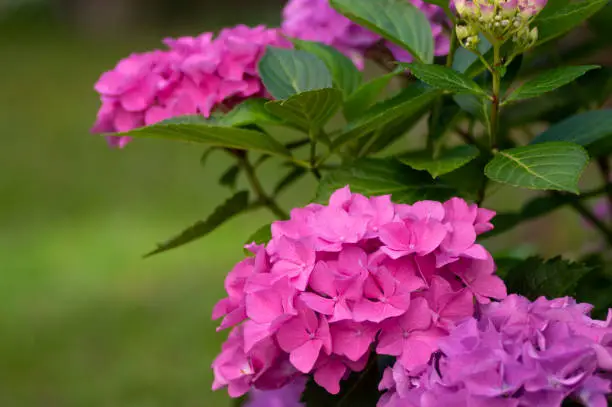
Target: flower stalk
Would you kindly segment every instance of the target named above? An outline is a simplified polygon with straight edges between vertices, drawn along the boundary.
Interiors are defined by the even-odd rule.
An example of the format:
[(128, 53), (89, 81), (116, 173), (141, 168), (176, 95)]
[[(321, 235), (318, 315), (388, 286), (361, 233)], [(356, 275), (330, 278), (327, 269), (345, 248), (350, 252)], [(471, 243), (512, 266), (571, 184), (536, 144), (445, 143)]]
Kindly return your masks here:
[(289, 217), (288, 213), (283, 210), (274, 199), (265, 192), (261, 183), (257, 177), (256, 172), (253, 166), (246, 155), (238, 157), (239, 163), (246, 175), (248, 181), (256, 195), (259, 202), (265, 206), (279, 219), (288, 219)]

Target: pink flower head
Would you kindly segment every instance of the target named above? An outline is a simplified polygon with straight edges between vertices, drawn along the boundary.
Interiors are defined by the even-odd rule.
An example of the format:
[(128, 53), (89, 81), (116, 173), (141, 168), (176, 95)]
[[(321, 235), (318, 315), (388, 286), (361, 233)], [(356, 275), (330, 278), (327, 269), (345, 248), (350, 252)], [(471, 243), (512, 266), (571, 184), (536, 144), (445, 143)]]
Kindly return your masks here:
[(197, 37), (187, 37), (163, 40), (168, 49), (133, 55), (119, 62), (114, 69), (103, 74), (94, 87), (100, 95), (102, 103), (92, 132), (96, 134), (111, 134), (108, 139), (111, 146), (124, 147), (130, 139), (123, 136), (113, 136), (112, 133), (120, 133), (182, 115), (201, 115), (207, 118), (217, 107), (230, 108), (250, 97), (263, 97), (267, 96), (256, 70), (257, 63), (268, 45), (288, 47), (289, 43), (281, 37), (279, 31), (259, 26), (252, 28), (240, 25), (233, 28), (223, 29), (215, 39), (211, 33), (205, 33)]
[[(380, 36), (354, 23), (339, 13), (331, 7), (328, 0), (290, 0), (284, 10), (282, 28), (283, 32), (290, 37), (311, 41), (321, 42), (336, 48), (352, 59), (358, 66), (362, 67), (366, 50), (381, 40)], [(439, 7), (420, 0), (406, 0), (423, 12), (430, 22), (435, 41), (435, 55), (447, 55), (449, 48), (449, 39), (442, 29), (447, 22), (443, 10)], [(397, 60), (404, 62), (409, 62), (413, 59), (408, 52), (392, 43), (386, 42), (386, 44)]]
[[(272, 223), (272, 239), (265, 245), (247, 245), (255, 256), (242, 261), (227, 276), (225, 287), (228, 294), (214, 309), (214, 317), (224, 317), (220, 329), (238, 325), (239, 339), (232, 333), (215, 365), (218, 387), (229, 386), (233, 395), (249, 386), (264, 390), (276, 388), (302, 374), (310, 374), (318, 384), (332, 393), (340, 392), (341, 381), (362, 368), (373, 353), (396, 356), (408, 375), (416, 378), (439, 348), (439, 341), (457, 326), (473, 316), (476, 302), (485, 303), (506, 297), (505, 286), (494, 274), (495, 268), (489, 253), (474, 241), (477, 235), (489, 229), (493, 214), (456, 198), (445, 203), (423, 201), (412, 204), (394, 204), (389, 196), (371, 197), (354, 194), (346, 186), (333, 193), (328, 205), (312, 204), (291, 211), (290, 219)], [(601, 365), (608, 363), (609, 342), (601, 340), (597, 351)], [(536, 303), (537, 315), (564, 311), (565, 304), (543, 307)], [(234, 380), (226, 370), (248, 362), (251, 368)], [(271, 343), (275, 351), (265, 363), (265, 368), (259, 369), (261, 349), (268, 349)], [(491, 320), (505, 320), (505, 309), (499, 309)], [(194, 46), (190, 41), (181, 41), (180, 48)], [(584, 335), (597, 336), (597, 330)], [(250, 52), (247, 44), (243, 52)]]
[(452, 406), (519, 406), (523, 407), (559, 406), (566, 400), (572, 399), (594, 407), (606, 406), (605, 398), (612, 393), (610, 377), (611, 366), (604, 365), (598, 351), (606, 340), (596, 340), (591, 332), (599, 332), (598, 338), (605, 338), (610, 330), (608, 321), (596, 321), (589, 318), (587, 308), (567, 298), (550, 301), (542, 298), (533, 303), (522, 297), (514, 295), (499, 303), (492, 303), (482, 307), (479, 319), (470, 318), (450, 331), (450, 335), (438, 341), (441, 352), (434, 357), (434, 361), (420, 372), (407, 372), (401, 376), (387, 374), (381, 386), (389, 390), (384, 400), (400, 402), (394, 405), (432, 406), (448, 401)]

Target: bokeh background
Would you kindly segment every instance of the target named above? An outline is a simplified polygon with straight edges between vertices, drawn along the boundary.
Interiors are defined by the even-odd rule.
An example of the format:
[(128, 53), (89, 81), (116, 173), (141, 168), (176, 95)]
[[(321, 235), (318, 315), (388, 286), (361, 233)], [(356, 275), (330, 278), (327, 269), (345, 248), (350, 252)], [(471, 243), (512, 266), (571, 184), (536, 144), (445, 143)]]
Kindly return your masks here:
[[(201, 148), (161, 141), (135, 141), (123, 150), (110, 150), (102, 138), (88, 134), (99, 104), (92, 87), (99, 75), (131, 52), (159, 47), (161, 37), (195, 34), (238, 23), (279, 25), (282, 0), (0, 0), (0, 243), (0, 407), (163, 407), (230, 406), (224, 392), (212, 393), (210, 364), (225, 335), (215, 333), (215, 323), (209, 320), (213, 304), (222, 296), (224, 275), (243, 254), (241, 245), (258, 227), (272, 220), (266, 212), (254, 212), (234, 219), (209, 236), (183, 248), (145, 260), (140, 257), (156, 243), (206, 215), (231, 193), (216, 184), (228, 163), (226, 156), (213, 154), (205, 169), (199, 163)], [(503, 247), (518, 253), (539, 252), (548, 255), (563, 253), (571, 257), (579, 249), (585, 233), (577, 218), (563, 211), (531, 224), (487, 244), (494, 250)], [(306, 178), (281, 199), (285, 207), (305, 204), (311, 199), (314, 183)], [(500, 189), (486, 205), (500, 210), (515, 207), (526, 197)], [(269, 166), (264, 170), (271, 174), (275, 167)]]

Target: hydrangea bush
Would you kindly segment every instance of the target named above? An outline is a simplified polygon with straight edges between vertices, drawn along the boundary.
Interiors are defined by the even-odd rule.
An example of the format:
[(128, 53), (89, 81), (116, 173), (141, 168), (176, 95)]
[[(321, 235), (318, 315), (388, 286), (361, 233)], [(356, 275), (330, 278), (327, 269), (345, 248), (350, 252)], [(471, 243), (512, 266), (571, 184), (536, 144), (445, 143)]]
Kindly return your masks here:
[[(290, 0), (283, 10), (280, 28), (235, 26), (215, 33), (164, 40), (165, 49), (129, 55), (95, 84), (102, 103), (92, 132), (106, 137), (112, 147), (123, 148), (134, 138), (161, 138), (206, 146), (201, 162), (214, 150), (223, 151), (235, 161), (219, 181), (233, 192), (212, 214), (152, 250), (148, 257), (203, 238), (232, 217), (262, 207), (278, 219), (256, 231), (244, 245), (246, 256), (225, 277), (226, 296), (217, 303), (211, 314), (229, 334), (213, 364), (214, 390), (225, 389), (238, 405), (249, 407), (457, 407), (606, 406), (612, 391), (612, 281), (605, 252), (612, 243), (612, 189), (608, 156), (612, 149), (612, 110), (605, 107), (612, 94), (612, 69), (593, 64), (609, 44), (594, 26), (611, 16), (609, 0)], [(489, 252), (486, 239), (567, 205), (590, 227), (601, 234), (601, 242), (587, 242), (573, 259), (508, 256), (511, 251)], [(536, 190), (519, 210), (499, 213), (485, 207), (492, 192), (502, 186)], [(276, 199), (306, 175), (318, 181), (310, 202), (288, 211)], [(257, 175), (262, 164), (282, 167), (275, 185), (264, 185)], [(589, 164), (595, 167), (585, 189), (579, 179)], [(236, 191), (241, 175), (250, 188)]]

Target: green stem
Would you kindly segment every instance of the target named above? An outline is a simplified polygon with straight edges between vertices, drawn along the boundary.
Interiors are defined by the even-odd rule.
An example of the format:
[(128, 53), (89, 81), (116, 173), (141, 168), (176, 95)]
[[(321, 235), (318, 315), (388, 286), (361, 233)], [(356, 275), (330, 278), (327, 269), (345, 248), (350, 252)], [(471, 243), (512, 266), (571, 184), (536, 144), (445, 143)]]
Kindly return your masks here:
[(257, 196), (258, 200), (264, 205), (279, 219), (288, 219), (289, 215), (277, 204), (275, 200), (266, 193), (257, 176), (253, 166), (246, 156), (242, 157), (239, 157), (239, 163), (242, 167), (252, 188)]
[(501, 92), (501, 69), (502, 65), (500, 49), (500, 44), (493, 44), (494, 52), (494, 63), (491, 72), (493, 80), (492, 91), (492, 99), (491, 114), (489, 122), (489, 140), (491, 149), (495, 149), (497, 146), (497, 136), (499, 124), (499, 115)]

